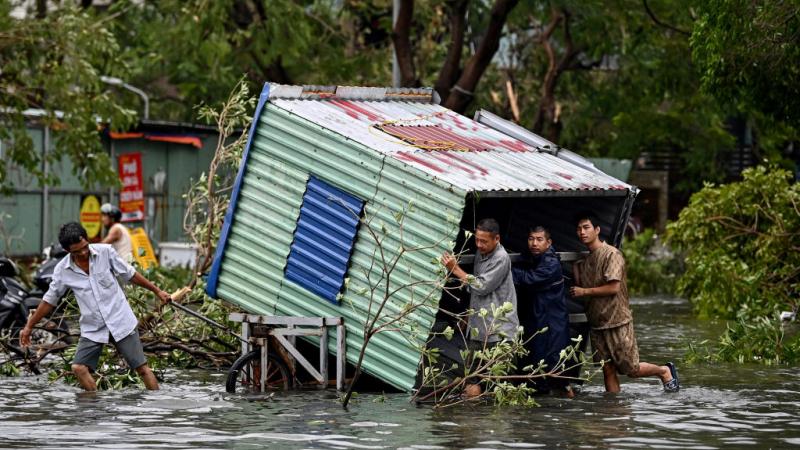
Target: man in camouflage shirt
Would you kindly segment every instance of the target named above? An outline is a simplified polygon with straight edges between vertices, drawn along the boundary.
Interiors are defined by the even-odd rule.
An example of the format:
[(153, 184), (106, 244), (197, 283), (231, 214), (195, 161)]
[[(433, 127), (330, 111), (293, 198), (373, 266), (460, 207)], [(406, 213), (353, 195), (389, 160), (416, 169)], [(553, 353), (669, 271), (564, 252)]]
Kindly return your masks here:
[(624, 374), (630, 377), (659, 377), (666, 392), (677, 392), (680, 387), (675, 366), (671, 361), (662, 366), (639, 361), (639, 357), (626, 283), (626, 274), (624, 257), (618, 249), (599, 240), (600, 227), (596, 218), (588, 213), (580, 216), (577, 221), (577, 233), (580, 240), (590, 251), (589, 256), (574, 265), (575, 286), (571, 288), (572, 297), (588, 297), (586, 312), (591, 328), (590, 335), (592, 346), (595, 352), (595, 361), (604, 361), (603, 371), (606, 392), (620, 392), (618, 373)]

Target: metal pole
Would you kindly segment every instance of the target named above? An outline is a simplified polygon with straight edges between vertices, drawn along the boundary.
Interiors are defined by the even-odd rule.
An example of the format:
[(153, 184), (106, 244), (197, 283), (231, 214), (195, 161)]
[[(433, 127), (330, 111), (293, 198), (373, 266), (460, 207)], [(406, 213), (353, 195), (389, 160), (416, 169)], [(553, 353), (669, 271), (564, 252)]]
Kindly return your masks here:
[(239, 340), (246, 343), (248, 340), (232, 331), (227, 327), (193, 310), (173, 301), (169, 301), (169, 305), (189, 315), (207, 323), (228, 333), (235, 337)]
[(143, 118), (145, 120), (149, 119), (149, 98), (146, 93), (142, 90), (131, 85), (127, 83), (123, 83), (121, 86), (135, 93), (141, 97), (143, 101), (143, 105), (144, 109)]
[[(44, 248), (47, 244), (49, 238), (48, 233), (50, 217), (49, 216), (49, 187), (47, 182), (44, 182), (42, 190), (42, 220), (41, 224), (42, 228), (41, 233), (41, 244), (40, 248)], [(43, 171), (46, 181), (49, 174), (49, 163), (47, 157), (50, 143), (49, 126), (45, 124), (43, 139), (43, 149), (42, 153), (43, 157)]]
[[(115, 143), (112, 137), (110, 140), (110, 157), (111, 163), (113, 168), (117, 168), (115, 150)], [(114, 189), (113, 184), (109, 189), (109, 198), (108, 202), (113, 204), (115, 203), (113, 198), (114, 194)]]
[[(393, 43), (393, 50), (392, 54), (393, 56), (392, 63), (393, 61), (392, 70), (392, 84), (394, 88), (399, 88), (401, 84), (401, 77), (397, 58), (396, 49)], [(394, 34), (394, 29), (399, 16), (399, 12), (400, 0), (393, 0), (392, 23), (392, 31)]]
[(143, 119), (149, 119), (149, 98), (146, 93), (142, 90), (129, 84), (118, 78), (114, 77), (105, 76), (101, 76), (100, 79), (101, 81), (110, 85), (123, 87), (123, 88), (135, 93), (142, 98), (144, 111), (143, 112)]

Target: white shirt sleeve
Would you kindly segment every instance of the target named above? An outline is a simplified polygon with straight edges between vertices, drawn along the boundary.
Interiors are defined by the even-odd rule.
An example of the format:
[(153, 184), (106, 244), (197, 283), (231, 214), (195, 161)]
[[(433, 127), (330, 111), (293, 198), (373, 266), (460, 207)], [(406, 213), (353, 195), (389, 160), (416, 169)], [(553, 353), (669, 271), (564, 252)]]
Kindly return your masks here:
[[(48, 290), (43, 296), (43, 300), (52, 305), (55, 306), (65, 293), (68, 288), (64, 284), (62, 280), (62, 272), (65, 266), (58, 264), (55, 268)], [(69, 259), (69, 256), (64, 257)]]
[(109, 264), (112, 271), (117, 275), (128, 281), (136, 274), (136, 269), (121, 258), (114, 248), (110, 246), (108, 247), (109, 255)]

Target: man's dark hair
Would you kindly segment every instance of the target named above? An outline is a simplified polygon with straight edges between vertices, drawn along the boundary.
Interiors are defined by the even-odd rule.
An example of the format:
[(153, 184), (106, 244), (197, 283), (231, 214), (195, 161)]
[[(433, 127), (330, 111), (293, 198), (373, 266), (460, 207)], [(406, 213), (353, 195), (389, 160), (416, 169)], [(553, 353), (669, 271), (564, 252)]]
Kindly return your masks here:
[(528, 235), (532, 234), (533, 233), (544, 233), (546, 239), (550, 241), (551, 237), (550, 233), (548, 229), (540, 225), (536, 225), (536, 226), (530, 228), (529, 231)]
[(67, 222), (59, 228), (58, 240), (61, 246), (67, 251), (69, 251), (70, 246), (80, 242), (82, 238), (88, 241), (87, 231), (77, 222)]
[(595, 214), (589, 211), (585, 211), (576, 215), (574, 222), (577, 226), (581, 221), (587, 220), (591, 223), (594, 228), (596, 228), (600, 226), (599, 220)]
[(478, 230), (490, 233), (494, 236), (500, 234), (500, 228), (498, 223), (495, 219), (491, 218), (486, 218), (479, 221), (476, 227), (476, 231)]

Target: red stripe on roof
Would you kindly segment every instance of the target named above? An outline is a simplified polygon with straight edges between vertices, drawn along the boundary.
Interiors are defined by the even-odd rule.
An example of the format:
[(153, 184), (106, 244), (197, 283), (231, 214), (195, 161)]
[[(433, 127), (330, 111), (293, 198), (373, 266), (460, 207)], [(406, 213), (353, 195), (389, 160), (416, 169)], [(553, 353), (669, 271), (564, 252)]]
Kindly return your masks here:
[(421, 165), (435, 171), (444, 174), (445, 170), (430, 162), (416, 156), (409, 152), (399, 152), (394, 154), (396, 158)]

